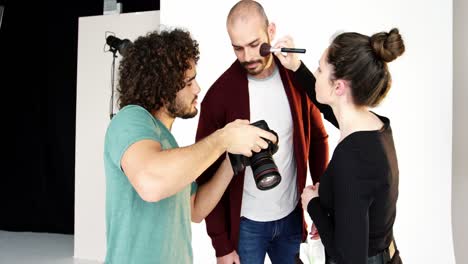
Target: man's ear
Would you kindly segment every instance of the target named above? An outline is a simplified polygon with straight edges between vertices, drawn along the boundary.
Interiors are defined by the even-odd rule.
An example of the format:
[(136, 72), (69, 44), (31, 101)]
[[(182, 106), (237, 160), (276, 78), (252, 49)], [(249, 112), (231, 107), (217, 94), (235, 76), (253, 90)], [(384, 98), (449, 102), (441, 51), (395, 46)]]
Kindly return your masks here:
[(274, 22), (271, 22), (268, 26), (267, 30), (270, 41), (274, 40), (276, 33), (276, 26)]

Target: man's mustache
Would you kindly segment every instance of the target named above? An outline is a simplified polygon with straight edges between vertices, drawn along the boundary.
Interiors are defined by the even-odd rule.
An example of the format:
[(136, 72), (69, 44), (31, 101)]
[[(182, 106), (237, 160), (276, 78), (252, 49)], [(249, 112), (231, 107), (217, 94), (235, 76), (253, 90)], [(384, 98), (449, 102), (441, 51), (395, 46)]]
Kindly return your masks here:
[(256, 60), (254, 61), (242, 62), (241, 65), (243, 65), (245, 67), (250, 66), (248, 65), (252, 65), (256, 63), (262, 63), (262, 60)]

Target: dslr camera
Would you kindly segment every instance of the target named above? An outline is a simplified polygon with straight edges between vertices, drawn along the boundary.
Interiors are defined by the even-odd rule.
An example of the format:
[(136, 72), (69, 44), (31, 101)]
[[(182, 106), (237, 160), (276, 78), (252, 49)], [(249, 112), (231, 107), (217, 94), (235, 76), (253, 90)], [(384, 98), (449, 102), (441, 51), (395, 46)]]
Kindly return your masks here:
[(268, 190), (277, 186), (281, 181), (281, 176), (272, 156), (277, 152), (279, 140), (277, 133), (270, 129), (264, 119), (251, 124), (252, 125), (272, 133), (276, 136), (278, 140), (275, 144), (269, 140), (265, 140), (268, 142), (268, 148), (264, 149), (257, 153), (254, 151), (252, 156), (248, 157), (238, 154), (233, 154), (229, 153), (229, 158), (235, 175), (248, 166), (252, 167), (253, 175), (257, 188), (261, 190)]

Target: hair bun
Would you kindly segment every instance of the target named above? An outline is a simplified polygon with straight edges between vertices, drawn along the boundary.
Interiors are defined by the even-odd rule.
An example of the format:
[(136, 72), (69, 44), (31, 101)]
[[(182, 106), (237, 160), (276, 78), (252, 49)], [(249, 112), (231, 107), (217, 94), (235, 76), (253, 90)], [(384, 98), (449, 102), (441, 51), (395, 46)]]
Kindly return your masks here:
[(393, 28), (389, 33), (385, 32), (375, 33), (377, 34), (372, 35), (370, 39), (370, 43), (376, 55), (381, 59), (386, 62), (391, 62), (404, 53), (405, 47), (403, 40), (397, 28)]

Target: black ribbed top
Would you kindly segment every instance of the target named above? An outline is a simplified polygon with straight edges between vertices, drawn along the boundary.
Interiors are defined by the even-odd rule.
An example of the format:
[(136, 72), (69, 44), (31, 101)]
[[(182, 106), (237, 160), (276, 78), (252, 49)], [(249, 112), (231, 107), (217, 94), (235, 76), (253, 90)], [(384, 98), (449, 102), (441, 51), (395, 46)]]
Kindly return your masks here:
[[(328, 256), (332, 257), (337, 263), (366, 264), (368, 256), (376, 255), (388, 247), (393, 237), (392, 229), (395, 220), (399, 175), (397, 160), (389, 118), (377, 115), (385, 125), (379, 130), (354, 132), (342, 140), (336, 147), (327, 169), (320, 179), (319, 197), (312, 199), (308, 205), (307, 210), (316, 225)], [(296, 77), (301, 83), (303, 87), (308, 87), (308, 95), (322, 112), (325, 118), (338, 127), (338, 124), (330, 106), (320, 104), (316, 101), (314, 85), (316, 79), (303, 63), (296, 72)]]

